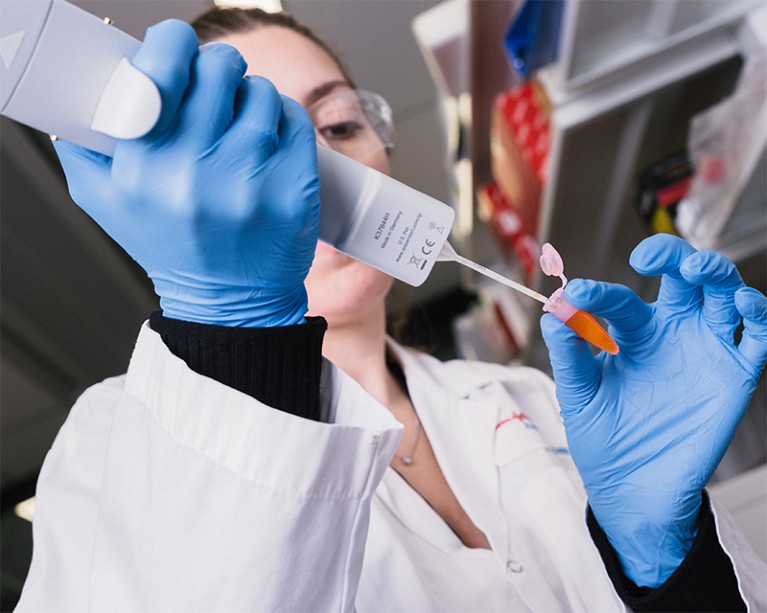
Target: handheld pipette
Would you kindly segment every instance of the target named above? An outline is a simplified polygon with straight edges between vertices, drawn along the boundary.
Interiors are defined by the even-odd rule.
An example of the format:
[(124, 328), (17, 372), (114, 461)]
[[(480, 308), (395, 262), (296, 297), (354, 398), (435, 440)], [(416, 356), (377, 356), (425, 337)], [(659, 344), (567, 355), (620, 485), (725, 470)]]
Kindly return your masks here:
[[(133, 139), (145, 135), (155, 126), (162, 109), (162, 100), (156, 85), (129, 62), (141, 44), (111, 24), (64, 0), (0, 0), (0, 41), (6, 41), (0, 64), (0, 114), (34, 128), (109, 156), (114, 154), (117, 139)], [(416, 287), (426, 280), (451, 229), (455, 214), (451, 207), (394, 179), (326, 147), (317, 148), (321, 198), (319, 238), (340, 251)]]
[(449, 242), (445, 242), (436, 261), (454, 261), (533, 298), (544, 304), (543, 310), (549, 312), (562, 321), (582, 338), (588, 341), (597, 347), (613, 355), (618, 353), (619, 349), (615, 342), (593, 316), (571, 305), (564, 295), (564, 290), (567, 280), (563, 273), (564, 268), (561, 258), (556, 250), (548, 243), (544, 244), (540, 261), (543, 272), (550, 276), (559, 276), (563, 282), (561, 287), (548, 297), (489, 269), (484, 266), (458, 254)]

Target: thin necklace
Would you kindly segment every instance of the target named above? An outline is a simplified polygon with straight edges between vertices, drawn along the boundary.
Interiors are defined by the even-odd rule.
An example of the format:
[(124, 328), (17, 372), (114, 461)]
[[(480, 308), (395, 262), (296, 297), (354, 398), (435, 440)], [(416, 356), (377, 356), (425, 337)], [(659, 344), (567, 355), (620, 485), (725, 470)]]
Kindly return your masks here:
[(420, 437), (420, 421), (417, 415), (415, 417), (413, 440), (409, 453), (403, 454), (397, 454), (397, 458), (406, 466), (410, 466), (413, 462), (413, 454), (414, 452)]

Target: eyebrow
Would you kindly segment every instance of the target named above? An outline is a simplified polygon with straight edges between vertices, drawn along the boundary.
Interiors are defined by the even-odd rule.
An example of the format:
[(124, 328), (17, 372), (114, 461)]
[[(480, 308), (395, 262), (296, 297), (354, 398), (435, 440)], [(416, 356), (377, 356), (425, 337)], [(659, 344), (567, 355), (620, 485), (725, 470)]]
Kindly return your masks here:
[(327, 95), (337, 88), (342, 87), (352, 89), (351, 85), (345, 80), (340, 79), (338, 80), (328, 81), (313, 89), (307, 97), (305, 106), (308, 107)]

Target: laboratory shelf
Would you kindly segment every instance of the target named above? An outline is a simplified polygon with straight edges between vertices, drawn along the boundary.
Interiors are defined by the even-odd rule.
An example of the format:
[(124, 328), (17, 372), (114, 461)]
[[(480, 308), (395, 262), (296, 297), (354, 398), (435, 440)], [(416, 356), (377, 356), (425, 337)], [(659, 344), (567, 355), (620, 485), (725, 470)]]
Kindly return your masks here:
[[(691, 118), (730, 95), (742, 68), (742, 22), (767, 4), (762, 0), (683, 2), (577, 0), (568, 4), (563, 27), (560, 60), (537, 75), (551, 102), (551, 146), (548, 163), (548, 178), (543, 190), (538, 234), (539, 242), (551, 241), (576, 268), (576, 274), (626, 283), (650, 294), (653, 285), (636, 279), (626, 265), (632, 247), (647, 234), (633, 207), (637, 178), (644, 167), (686, 148)], [(758, 174), (764, 167), (763, 157), (755, 169), (752, 159), (738, 193), (730, 194), (732, 217), (718, 240), (700, 246), (721, 249), (737, 261), (764, 249), (765, 201), (759, 194)]]
[(609, 272), (611, 256), (619, 256), (621, 266), (625, 265), (631, 244), (647, 234), (633, 208), (636, 179), (644, 166), (685, 148), (690, 118), (729, 95), (737, 78), (741, 64), (734, 44), (723, 44), (715, 51), (698, 55), (696, 60), (669, 71), (623, 85), (613, 83), (553, 108), (550, 120), (552, 137), (547, 182), (543, 191), (538, 240), (553, 242), (567, 259), (570, 254), (581, 253), (582, 274), (601, 277)]
[(572, 92), (622, 77), (637, 70), (646, 71), (650, 67), (679, 60), (680, 51), (686, 44), (704, 49), (707, 36), (716, 30), (736, 24), (747, 13), (762, 4), (762, 0), (621, 0), (570, 0), (566, 3), (560, 44), (559, 59), (555, 67), (557, 84), (563, 92)]

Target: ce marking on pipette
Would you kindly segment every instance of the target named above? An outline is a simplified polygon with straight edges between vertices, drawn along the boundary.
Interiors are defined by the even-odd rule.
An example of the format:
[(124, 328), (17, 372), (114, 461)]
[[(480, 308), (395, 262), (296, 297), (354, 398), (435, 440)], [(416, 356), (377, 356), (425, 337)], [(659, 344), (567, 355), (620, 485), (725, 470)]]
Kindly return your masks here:
[[(415, 253), (413, 253), (410, 259), (409, 264), (413, 264), (420, 269), (424, 269), (428, 261), (428, 258), (421, 257), (417, 257)], [(433, 248), (437, 243), (429, 240), (430, 239), (425, 239), (425, 244), (421, 248), (421, 252), (424, 256), (428, 256), (433, 253)]]
[(425, 238), (425, 245), (421, 247), (421, 251), (424, 255), (428, 256), (429, 255), (433, 252), (433, 247), (435, 246), (436, 242), (431, 241), (427, 238), (426, 240)]

